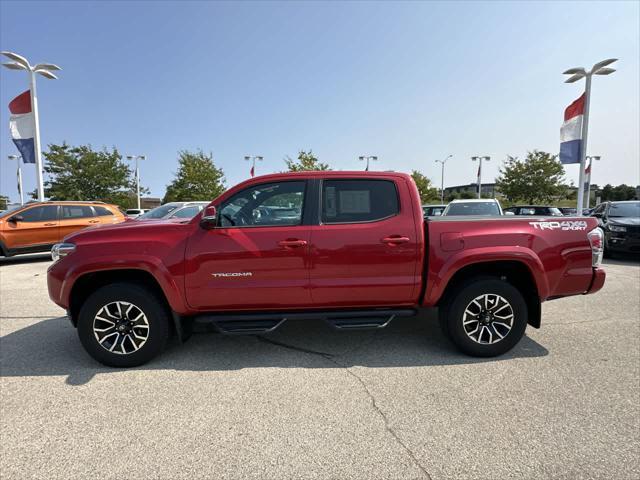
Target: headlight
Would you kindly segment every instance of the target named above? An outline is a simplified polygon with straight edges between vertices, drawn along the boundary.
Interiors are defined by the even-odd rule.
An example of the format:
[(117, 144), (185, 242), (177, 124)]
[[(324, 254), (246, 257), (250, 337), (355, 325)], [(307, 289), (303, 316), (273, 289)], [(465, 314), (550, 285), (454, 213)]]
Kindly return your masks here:
[(628, 229), (624, 226), (614, 225), (609, 225), (609, 227), (610, 231), (615, 232), (626, 232), (627, 230)]
[(64, 257), (73, 252), (76, 248), (75, 244), (69, 243), (58, 243), (53, 246), (51, 252), (52, 259), (54, 262), (58, 260), (63, 257)]

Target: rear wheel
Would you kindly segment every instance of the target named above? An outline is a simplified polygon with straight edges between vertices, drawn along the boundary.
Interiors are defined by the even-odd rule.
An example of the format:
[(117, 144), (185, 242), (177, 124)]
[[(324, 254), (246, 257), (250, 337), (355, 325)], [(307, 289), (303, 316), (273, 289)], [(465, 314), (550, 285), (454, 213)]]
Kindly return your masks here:
[(80, 310), (78, 318), (78, 334), (81, 342), (85, 349), (93, 358), (106, 365), (117, 367), (131, 367), (144, 364), (160, 353), (164, 349), (169, 333), (169, 313), (162, 300), (151, 290), (135, 284), (123, 283), (115, 283), (100, 288), (88, 297)]
[(448, 303), (443, 310), (441, 321), (449, 337), (460, 350), (472, 356), (489, 357), (500, 355), (508, 351), (518, 343), (524, 334), (528, 318), (528, 311), (526, 303), (520, 291), (511, 284), (498, 279), (483, 277), (468, 282), (448, 298)]

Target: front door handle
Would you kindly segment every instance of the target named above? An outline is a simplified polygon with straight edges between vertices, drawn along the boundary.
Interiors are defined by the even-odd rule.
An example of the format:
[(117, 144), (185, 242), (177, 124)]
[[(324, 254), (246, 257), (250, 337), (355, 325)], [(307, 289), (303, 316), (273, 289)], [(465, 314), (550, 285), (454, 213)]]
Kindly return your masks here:
[(410, 242), (410, 238), (405, 236), (395, 235), (391, 235), (393, 236), (389, 236), (382, 239), (382, 242), (387, 244), (394, 245), (399, 244), (406, 243)]
[(285, 248), (293, 248), (302, 247), (307, 245), (307, 241), (303, 240), (295, 239), (287, 239), (289, 240), (285, 240), (278, 242), (278, 245)]
[(45, 223), (44, 226), (56, 226), (56, 223)]

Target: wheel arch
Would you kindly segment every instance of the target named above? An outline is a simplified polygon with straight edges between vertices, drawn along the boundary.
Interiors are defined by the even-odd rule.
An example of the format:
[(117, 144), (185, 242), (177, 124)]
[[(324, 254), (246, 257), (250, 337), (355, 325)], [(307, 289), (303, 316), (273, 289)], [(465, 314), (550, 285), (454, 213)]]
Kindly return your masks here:
[(440, 306), (446, 303), (451, 294), (474, 278), (483, 277), (489, 277), (498, 278), (508, 282), (517, 288), (523, 296), (527, 305), (528, 313), (528, 324), (535, 328), (540, 328), (541, 322), (541, 304), (539, 291), (533, 274), (525, 263), (515, 260), (503, 260), (474, 263), (463, 267), (454, 273), (447, 285), (436, 306)]
[(85, 273), (76, 279), (71, 290), (69, 297), (69, 313), (71, 321), (75, 327), (77, 324), (78, 315), (83, 304), (86, 299), (91, 293), (104, 286), (113, 283), (131, 283), (145, 286), (154, 292), (170, 313), (172, 310), (166, 296), (160, 284), (154, 276), (146, 270), (138, 269), (119, 269), (117, 270), (105, 270)]

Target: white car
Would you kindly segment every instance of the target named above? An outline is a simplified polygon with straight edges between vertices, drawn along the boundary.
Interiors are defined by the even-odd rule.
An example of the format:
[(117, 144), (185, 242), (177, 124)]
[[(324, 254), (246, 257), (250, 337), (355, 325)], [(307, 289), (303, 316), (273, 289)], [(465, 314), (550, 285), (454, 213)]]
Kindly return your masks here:
[(461, 199), (459, 200), (454, 200), (449, 203), (442, 214), (444, 216), (502, 216), (503, 214), (500, 203), (495, 199)]
[(148, 211), (148, 209), (128, 209), (125, 211), (125, 215), (129, 218), (133, 219), (138, 217)]
[(154, 220), (176, 218), (191, 219), (206, 207), (211, 202), (203, 201), (195, 201), (191, 202), (171, 202), (150, 210), (144, 214), (139, 216), (136, 220)]

